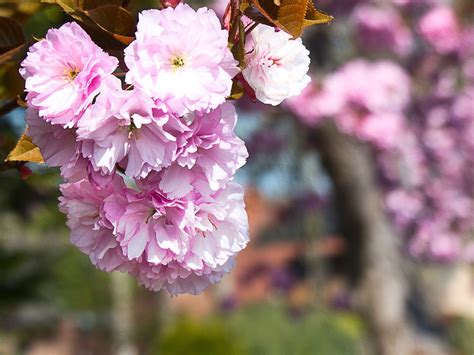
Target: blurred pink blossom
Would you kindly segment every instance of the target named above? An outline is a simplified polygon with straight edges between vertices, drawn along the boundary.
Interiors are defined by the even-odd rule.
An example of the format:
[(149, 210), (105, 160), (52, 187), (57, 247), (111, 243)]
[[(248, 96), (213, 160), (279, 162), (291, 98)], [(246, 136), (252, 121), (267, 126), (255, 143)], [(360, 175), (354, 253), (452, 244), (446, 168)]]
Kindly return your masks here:
[(326, 78), (323, 85), (323, 96), (329, 105), (325, 107), (326, 115), (333, 117), (341, 130), (359, 138), (373, 143), (381, 148), (393, 146), (401, 134), (403, 122), (403, 112), (409, 100), (410, 90), (410, 79), (403, 69), (394, 63), (386, 61), (382, 61), (373, 63), (362, 60), (355, 60), (347, 64)]
[(464, 64), (468, 63), (472, 63), (474, 60), (474, 25), (471, 24), (470, 26), (465, 26), (462, 30), (462, 36), (460, 46), (460, 53), (465, 62)]
[(413, 39), (410, 31), (397, 12), (390, 8), (383, 8), (372, 5), (363, 4), (356, 7), (352, 15), (356, 30), (359, 44), (363, 49), (372, 51), (385, 50), (391, 51), (399, 55), (404, 56), (408, 54), (413, 48)]
[(218, 17), (222, 18), (224, 15), (226, 9), (230, 2), (229, 0), (213, 0), (212, 5), (210, 6), (216, 13)]
[[(474, 161), (473, 136), (474, 114), (472, 110), (472, 96), (469, 86), (462, 87), (452, 84), (449, 77), (460, 73), (452, 68), (443, 67), (430, 83), (430, 90), (417, 97), (411, 115), (411, 120), (407, 124), (408, 131), (400, 142), (390, 152), (384, 151), (379, 153), (380, 168), (388, 184), (385, 199), (387, 209), (402, 233), (408, 237), (408, 247), (411, 254), (416, 257), (445, 262), (449, 262), (459, 259), (468, 260), (469, 256), (463, 250), (465, 244), (468, 245), (474, 230), (474, 220), (471, 215), (474, 205), (473, 174)], [(416, 196), (420, 201), (418, 214), (410, 215), (410, 204), (407, 200), (405, 206), (397, 196), (403, 196), (402, 190), (410, 197)], [(413, 175), (419, 176), (413, 181)]]
[(459, 48), (461, 36), (461, 32), (456, 15), (451, 7), (441, 5), (432, 9), (420, 19), (418, 26), (420, 33), (429, 44), (437, 51), (442, 54), (446, 54), (454, 51)]
[(421, 224), (417, 230), (415, 236), (410, 241), (409, 246), (409, 250), (412, 255), (419, 258), (430, 258), (438, 261), (449, 262), (454, 260), (459, 256), (461, 249), (461, 243), (458, 235), (450, 233), (445, 220), (440, 219), (436, 219), (431, 222), (427, 221)]
[(411, 86), (409, 76), (396, 64), (388, 61), (370, 62), (359, 59), (350, 62), (327, 76), (319, 89), (309, 84), (300, 95), (286, 101), (286, 105), (304, 123), (310, 125), (318, 124), (325, 118), (333, 118), (342, 131), (359, 139), (370, 142), (381, 148), (393, 147), (403, 132), (404, 117), (403, 112), (409, 101)]
[(320, 87), (316, 87), (315, 79), (312, 79), (311, 81), (299, 95), (289, 98), (284, 101), (284, 105), (291, 111), (305, 124), (309, 126), (313, 126), (319, 124), (324, 118), (325, 107), (330, 104), (323, 95)]
[(402, 188), (391, 190), (385, 197), (385, 202), (387, 207), (390, 212), (394, 213), (396, 219), (396, 223), (404, 228), (408, 226), (412, 221), (414, 219), (418, 218), (419, 214), (422, 210), (423, 206), (422, 195), (414, 191)]

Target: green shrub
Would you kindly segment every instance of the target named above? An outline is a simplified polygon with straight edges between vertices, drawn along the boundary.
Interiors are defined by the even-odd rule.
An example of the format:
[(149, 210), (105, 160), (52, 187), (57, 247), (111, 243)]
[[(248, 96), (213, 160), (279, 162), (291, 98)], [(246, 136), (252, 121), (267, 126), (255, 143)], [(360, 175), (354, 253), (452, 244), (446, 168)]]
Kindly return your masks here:
[(187, 319), (181, 319), (165, 332), (156, 347), (156, 353), (162, 355), (217, 355), (221, 354), (230, 355), (247, 355), (242, 350), (237, 341), (223, 321), (219, 319), (213, 319), (202, 321), (198, 321)]
[(294, 317), (282, 306), (273, 306), (269, 305), (254, 307), (241, 311), (230, 317), (229, 321), (232, 328), (238, 335), (249, 355), (309, 355), (313, 354), (322, 355), (353, 355), (360, 354), (361, 343), (360, 339), (363, 334), (362, 323), (355, 315), (344, 313), (312, 310)]
[(168, 329), (158, 341), (156, 345), (156, 353), (162, 355), (278, 355), (355, 355), (362, 354), (361, 339), (364, 335), (362, 323), (355, 315), (345, 312), (332, 312), (327, 310), (317, 311), (313, 310), (294, 318), (283, 305), (258, 305), (236, 311), (224, 317), (201, 320), (180, 319)]
[(474, 320), (470, 319), (459, 318), (450, 325), (448, 333), (450, 342), (453, 347), (459, 354), (466, 355), (470, 355), (474, 354)]

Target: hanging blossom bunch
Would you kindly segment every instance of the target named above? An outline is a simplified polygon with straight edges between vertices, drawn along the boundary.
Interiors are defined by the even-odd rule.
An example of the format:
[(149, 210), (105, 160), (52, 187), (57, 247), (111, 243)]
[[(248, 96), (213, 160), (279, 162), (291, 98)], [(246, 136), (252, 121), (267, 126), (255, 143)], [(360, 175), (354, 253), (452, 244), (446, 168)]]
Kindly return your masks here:
[(232, 181), (237, 170), (244, 165), (248, 154), (244, 144), (234, 133), (237, 117), (234, 106), (228, 102), (236, 75), (249, 92), (265, 103), (275, 104), (292, 95), (297, 95), (308, 83), (309, 56), (301, 41), (271, 27), (251, 22), (244, 61), (237, 61), (228, 46), (229, 34), (213, 11), (203, 7), (196, 11), (186, 4), (159, 10), (147, 10), (140, 13), (135, 38), (124, 50), (124, 66), (120, 67), (118, 59), (104, 52), (77, 23), (72, 22), (48, 31), (46, 37), (33, 45), (21, 65), (20, 73), (26, 81), (28, 133), (50, 167), (59, 167), (65, 182), (61, 185), (60, 210), (66, 214), (72, 243), (88, 256), (99, 270), (128, 272), (151, 290), (165, 289), (172, 294), (188, 293), (197, 294), (210, 284), (218, 282), (232, 267), (235, 255), (248, 244), (248, 225), (241, 186)]
[[(326, 120), (332, 120), (341, 131), (372, 146), (386, 210), (400, 233), (405, 239), (408, 252), (415, 258), (444, 262), (459, 260), (474, 262), (474, 220), (472, 216), (474, 205), (474, 55), (473, 28), (462, 24), (451, 7), (421, 1), (412, 3), (424, 9), (419, 17), (415, 15), (411, 20), (415, 25), (412, 31), (407, 33), (408, 27), (401, 20), (395, 9), (363, 4), (356, 6), (351, 16), (355, 29), (356, 41), (363, 50), (378, 43), (378, 52), (396, 59), (373, 61), (355, 59), (329, 73), (319, 83), (310, 85), (303, 90), (302, 94), (286, 101), (286, 105), (303, 124), (314, 127)], [(402, 43), (410, 43), (409, 38), (417, 39), (412, 42), (421, 44), (417, 51), (412, 52)], [(412, 2), (399, 0), (398, 5), (404, 8)], [(380, 21), (389, 11), (391, 20)]]

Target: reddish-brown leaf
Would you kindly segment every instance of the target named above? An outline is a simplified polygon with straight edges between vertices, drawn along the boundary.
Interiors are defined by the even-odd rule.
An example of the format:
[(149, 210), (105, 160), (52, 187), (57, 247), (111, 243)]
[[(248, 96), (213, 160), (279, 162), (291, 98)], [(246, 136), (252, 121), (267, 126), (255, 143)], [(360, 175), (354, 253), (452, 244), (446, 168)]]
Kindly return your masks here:
[(0, 17), (0, 53), (4, 53), (13, 49), (23, 44), (25, 41), (22, 30), (19, 24), (14, 20), (10, 18)]
[(234, 79), (233, 83), (230, 96), (226, 99), (231, 100), (237, 100), (241, 98), (244, 94), (244, 89), (242, 85), (239, 81), (235, 80)]
[(54, 3), (61, 7), (73, 18), (84, 25), (95, 42), (105, 49), (118, 48), (128, 44), (133, 41), (136, 28), (135, 20), (130, 12), (121, 6), (122, 1), (116, 0), (42, 0), (43, 2)]
[(306, 14), (304, 23), (304, 27), (307, 27), (316, 24), (330, 23), (333, 19), (333, 17), (321, 11), (315, 9), (314, 5), (312, 1), (308, 1), (308, 6)]
[(60, 6), (64, 10), (68, 13), (71, 13), (77, 10), (82, 8), (82, 1), (80, 0), (41, 0), (41, 2), (48, 3), (56, 4)]
[(82, 3), (80, 9), (85, 10), (90, 10), (98, 8), (107, 5), (122, 6), (122, 0), (81, 0)]
[(131, 13), (127, 10), (121, 7), (113, 5), (106, 5), (84, 12), (97, 26), (111, 35), (117, 40), (124, 44), (128, 44), (134, 40), (134, 34), (136, 30), (136, 26), (135, 21)]
[(251, 0), (253, 5), (263, 16), (265, 18), (269, 21), (275, 25), (277, 21), (278, 17), (278, 13), (279, 9), (277, 5), (272, 1), (274, 0)]
[(25, 43), (15, 48), (9, 50), (1, 54), (0, 55), (0, 65), (2, 65), (9, 62), (16, 61), (22, 58), (25, 54), (28, 48), (29, 44), (30, 43)]
[(279, 27), (290, 34), (294, 37), (299, 37), (302, 33), (306, 14), (308, 5), (308, 0), (281, 0), (281, 6), (279, 6), (278, 16), (276, 21), (279, 25)]
[(269, 26), (276, 27), (275, 23), (271, 21), (256, 8), (257, 7), (251, 6), (247, 6), (245, 7), (244, 8), (243, 13), (249, 18), (258, 23), (261, 23)]

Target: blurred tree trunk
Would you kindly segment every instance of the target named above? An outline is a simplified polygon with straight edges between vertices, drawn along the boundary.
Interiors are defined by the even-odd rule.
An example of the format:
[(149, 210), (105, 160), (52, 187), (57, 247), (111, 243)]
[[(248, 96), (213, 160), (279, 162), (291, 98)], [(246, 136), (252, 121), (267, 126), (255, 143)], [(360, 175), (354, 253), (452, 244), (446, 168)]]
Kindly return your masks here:
[(323, 162), (331, 177), (334, 185), (334, 191), (341, 227), (348, 244), (348, 273), (357, 290), (359, 305), (368, 322), (376, 354), (385, 355), (399, 355), (412, 354), (412, 341), (410, 337), (410, 325), (406, 312), (407, 285), (403, 269), (398, 236), (394, 233), (384, 213), (375, 178), (374, 168), (369, 150), (351, 138), (340, 133), (331, 121), (318, 127), (313, 138), (321, 153)]
[(114, 342), (114, 354), (119, 355), (137, 355), (138, 353), (132, 339), (133, 329), (133, 292), (130, 281), (130, 276), (127, 274), (119, 272), (113, 272), (111, 275), (111, 291), (113, 304), (112, 305), (112, 312), (113, 322), (112, 326)]

